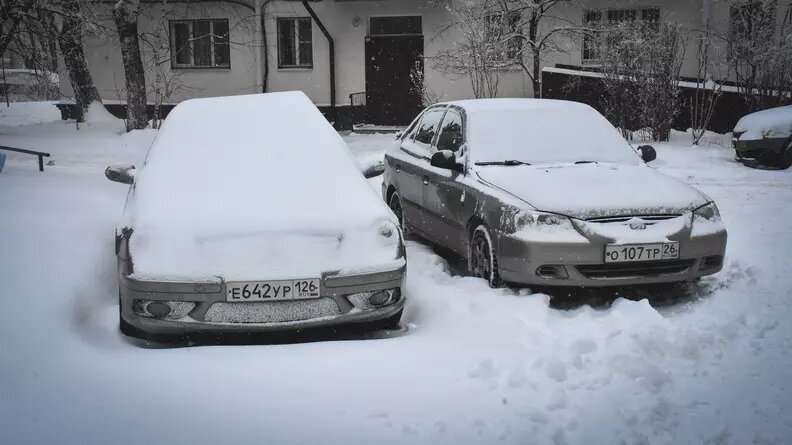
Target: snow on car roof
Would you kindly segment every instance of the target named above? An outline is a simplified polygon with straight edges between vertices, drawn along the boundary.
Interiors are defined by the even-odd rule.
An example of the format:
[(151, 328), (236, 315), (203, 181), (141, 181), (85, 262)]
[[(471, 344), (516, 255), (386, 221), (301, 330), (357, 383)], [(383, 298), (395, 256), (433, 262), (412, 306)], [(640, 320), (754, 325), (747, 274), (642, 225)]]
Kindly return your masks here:
[(494, 98), (490, 99), (470, 99), (446, 102), (445, 105), (455, 105), (465, 109), (466, 112), (474, 113), (484, 111), (495, 111), (521, 109), (526, 110), (538, 110), (579, 109), (592, 109), (587, 105), (582, 103), (569, 101), (548, 99), (503, 98)]
[(539, 99), (476, 99), (451, 102), (446, 104), (462, 107), (468, 116), (466, 135), (471, 157), (474, 162), (484, 162), (508, 160), (518, 160), (536, 164), (585, 161), (608, 162), (632, 165), (640, 164), (640, 159), (618, 131), (596, 110), (583, 103), (559, 100)]
[(181, 103), (169, 114), (136, 178), (133, 216), (136, 227), (143, 225), (180, 226), (203, 232), (258, 230), (276, 230), (314, 231), (318, 228), (331, 231), (369, 222), (377, 218), (388, 218), (389, 212), (367, 183), (353, 160), (346, 144), (313, 104), (301, 91), (188, 100)]
[(792, 135), (792, 105), (785, 106), (773, 108), (749, 114), (739, 120), (734, 129), (734, 133), (743, 133), (740, 138), (742, 140), (754, 140), (766, 138), (784, 138)]

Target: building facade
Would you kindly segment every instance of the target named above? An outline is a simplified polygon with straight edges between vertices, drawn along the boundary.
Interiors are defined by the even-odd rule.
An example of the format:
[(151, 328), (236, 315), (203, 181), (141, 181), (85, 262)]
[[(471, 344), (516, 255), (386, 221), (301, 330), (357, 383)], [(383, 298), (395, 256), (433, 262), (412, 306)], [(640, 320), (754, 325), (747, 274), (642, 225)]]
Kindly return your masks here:
[[(342, 0), (298, 1), (276, 0), (144, 1), (139, 22), (150, 102), (173, 104), (191, 98), (273, 91), (302, 90), (322, 109), (343, 109), (353, 104), (366, 103), (369, 121), (376, 124), (405, 124), (428, 98), (440, 101), (474, 97), (469, 77), (444, 74), (436, 65), (437, 54), (458, 44), (459, 34), (455, 27), (454, 3), (465, 0)], [(692, 35), (703, 29), (727, 36), (730, 26), (729, 0), (575, 0), (558, 4), (552, 18), (542, 23), (543, 31), (559, 27), (592, 26), (635, 17), (679, 24)], [(124, 101), (124, 77), (118, 41), (98, 35), (88, 35), (85, 41), (88, 63), (103, 100)], [(587, 48), (582, 32), (565, 32), (556, 39), (558, 49), (542, 57), (543, 66), (596, 67), (596, 59)], [(533, 97), (534, 93), (530, 78), (517, 64), (500, 69), (498, 97)], [(693, 37), (689, 39), (681, 76), (694, 76), (698, 69)], [(790, 0), (778, 0), (778, 22), (792, 19)], [(62, 72), (61, 90), (67, 98), (72, 91)], [(108, 26), (112, 26), (109, 0), (104, 13)], [(714, 50), (724, 54), (729, 50), (716, 44)]]

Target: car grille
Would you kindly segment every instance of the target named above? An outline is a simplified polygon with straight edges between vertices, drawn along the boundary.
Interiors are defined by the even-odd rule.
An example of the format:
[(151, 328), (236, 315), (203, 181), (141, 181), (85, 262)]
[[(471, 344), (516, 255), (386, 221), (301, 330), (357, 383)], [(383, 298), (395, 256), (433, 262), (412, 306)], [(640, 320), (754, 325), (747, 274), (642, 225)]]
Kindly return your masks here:
[(577, 270), (587, 278), (594, 279), (611, 279), (622, 278), (649, 277), (685, 273), (693, 264), (695, 260), (681, 260), (650, 262), (588, 265), (580, 265), (576, 266)]
[(603, 217), (587, 219), (586, 221), (592, 223), (622, 223), (628, 221), (633, 218), (641, 218), (647, 225), (651, 225), (657, 222), (676, 218), (681, 216), (681, 214), (658, 214), (656, 215), (631, 215), (625, 216)]
[(341, 313), (337, 304), (332, 298), (326, 297), (317, 299), (306, 300), (280, 301), (253, 303), (234, 303), (222, 302), (214, 303), (205, 315), (204, 320), (208, 322), (237, 323), (272, 323), (298, 321), (340, 315)]

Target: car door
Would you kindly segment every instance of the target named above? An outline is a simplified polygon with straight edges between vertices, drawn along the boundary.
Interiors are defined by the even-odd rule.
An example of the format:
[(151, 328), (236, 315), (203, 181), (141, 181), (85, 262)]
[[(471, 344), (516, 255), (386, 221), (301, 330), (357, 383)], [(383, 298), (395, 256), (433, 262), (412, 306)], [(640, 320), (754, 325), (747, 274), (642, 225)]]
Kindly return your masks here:
[(402, 155), (394, 163), (397, 178), (396, 188), (402, 199), (402, 207), (407, 224), (417, 231), (425, 233), (427, 229), (426, 218), (426, 185), (428, 181), (426, 170), (429, 166), (430, 150), (436, 136), (439, 125), (445, 112), (445, 107), (437, 107), (426, 110), (413, 131), (402, 138), (400, 149)]
[[(429, 180), (426, 185), (425, 216), (428, 235), (437, 242), (463, 254), (465, 239), (465, 198), (464, 185), (458, 181), (464, 176), (464, 172), (439, 168), (429, 165), (426, 169), (425, 178)], [(455, 108), (449, 108), (445, 114), (439, 129), (435, 144), (432, 148), (431, 153), (441, 150), (449, 150), (455, 153), (461, 163), (463, 157), (464, 137), (464, 121), (463, 114)]]

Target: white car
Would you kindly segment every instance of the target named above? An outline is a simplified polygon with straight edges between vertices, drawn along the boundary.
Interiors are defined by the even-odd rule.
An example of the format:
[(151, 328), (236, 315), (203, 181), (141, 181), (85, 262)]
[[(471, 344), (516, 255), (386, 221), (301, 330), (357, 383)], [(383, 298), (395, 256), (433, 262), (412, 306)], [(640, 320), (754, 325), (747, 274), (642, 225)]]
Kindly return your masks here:
[(129, 166), (109, 167), (106, 175), (113, 181), (131, 184), (122, 221), (116, 233), (121, 329), (128, 335), (142, 337), (199, 332), (256, 332), (347, 324), (371, 326), (397, 326), (405, 300), (402, 290), (406, 265), (404, 247), (397, 220), (360, 173), (343, 140), (302, 92), (292, 92), (191, 100), (179, 104), (167, 118), (140, 169)]

